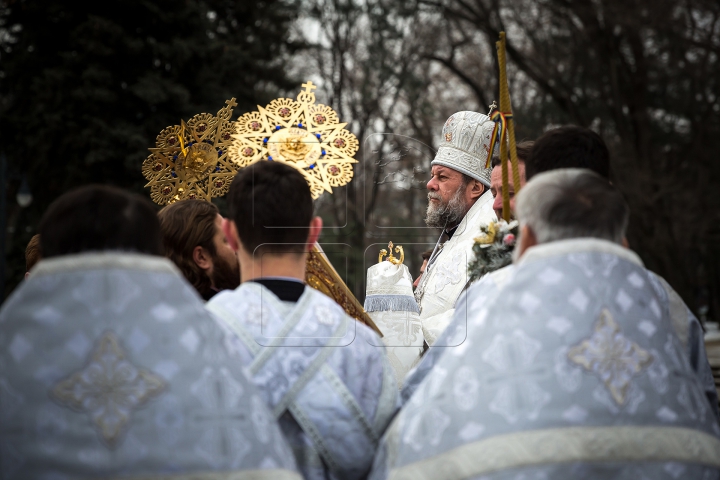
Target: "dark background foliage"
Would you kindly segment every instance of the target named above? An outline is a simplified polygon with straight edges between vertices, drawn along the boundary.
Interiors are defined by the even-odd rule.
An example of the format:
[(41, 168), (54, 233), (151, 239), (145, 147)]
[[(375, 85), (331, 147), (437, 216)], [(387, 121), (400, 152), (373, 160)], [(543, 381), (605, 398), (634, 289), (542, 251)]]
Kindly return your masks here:
[[(288, 40), (288, 27), (298, 14), (292, 0), (238, 2), (223, 0), (106, 0), (92, 3), (49, 0), (41, 2), (23, 1), (6, 2), (1, 15), (3, 34), (0, 56), (0, 128), (3, 133), (2, 149), (7, 157), (8, 181), (3, 185), (8, 207), (6, 296), (24, 274), (24, 249), (47, 205), (60, 194), (76, 186), (92, 182), (112, 184), (142, 193), (145, 182), (139, 168), (161, 129), (202, 112), (216, 113), (230, 97), (237, 97), (236, 114), (242, 114), (297, 84), (286, 75), (283, 60), (300, 46)], [(26, 176), (35, 201), (29, 207), (21, 210), (13, 200), (22, 176)]]

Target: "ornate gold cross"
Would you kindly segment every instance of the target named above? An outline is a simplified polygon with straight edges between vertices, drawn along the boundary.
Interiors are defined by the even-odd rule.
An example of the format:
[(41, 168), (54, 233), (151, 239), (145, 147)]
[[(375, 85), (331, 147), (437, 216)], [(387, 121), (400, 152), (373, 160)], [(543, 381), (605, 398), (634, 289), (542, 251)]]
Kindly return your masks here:
[(305, 93), (312, 93), (313, 90), (317, 88), (312, 82), (313, 81), (308, 81), (308, 82), (301, 85), (302, 88), (305, 88)]
[(498, 107), (496, 102), (494, 99), (491, 105), (489, 105), (489, 111), (488, 116), (489, 116), (494, 112), (492, 111), (497, 110)]
[(386, 261), (388, 261), (395, 265), (403, 264), (404, 258), (404, 251), (402, 246), (395, 246), (395, 253), (400, 253), (400, 258), (398, 259), (393, 256), (393, 243), (391, 240), (388, 245), (388, 250), (383, 249), (379, 252), (378, 263), (380, 263), (383, 261), (383, 257), (387, 255)]

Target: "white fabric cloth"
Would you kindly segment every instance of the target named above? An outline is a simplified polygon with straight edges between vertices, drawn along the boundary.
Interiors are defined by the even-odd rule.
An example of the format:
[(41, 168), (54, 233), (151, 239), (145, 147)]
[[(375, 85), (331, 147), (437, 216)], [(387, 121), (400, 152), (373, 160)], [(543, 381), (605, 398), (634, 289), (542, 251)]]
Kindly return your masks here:
[[(699, 321), (674, 290), (663, 278), (648, 270), (647, 275), (662, 299), (662, 308), (668, 312), (672, 327), (684, 349), (691, 367), (702, 386), (709, 403), (715, 414), (716, 418), (720, 419), (718, 408), (718, 397), (705, 347), (702, 328)], [(559, 252), (576, 248), (580, 251), (588, 248), (589, 243), (596, 249), (624, 255), (627, 260), (643, 266), (641, 259), (631, 250), (624, 251), (613, 248), (608, 249), (606, 242), (585, 239), (581, 241), (576, 240), (557, 242), (538, 248), (530, 248), (520, 262), (551, 256)], [(459, 310), (468, 313), (467, 297), (470, 296), (490, 298), (512, 278), (517, 266), (510, 265), (486, 275), (462, 294), (456, 305)], [(431, 348), (425, 355), (415, 369), (409, 372), (401, 392), (401, 399), (403, 404), (409, 399), (440, 358), (449, 349), (443, 348)], [(456, 315), (437, 343), (444, 346), (460, 346), (467, 335), (467, 315)]]
[(168, 259), (144, 255), (113, 253), (91, 253), (42, 260), (0, 310), (0, 458), (2, 479), (140, 478), (169, 479), (300, 479), (289, 447), (257, 391), (238, 362), (232, 360), (223, 340), (225, 333), (203, 307), (202, 300)]
[(402, 386), (405, 376), (419, 358), (423, 347), (423, 337), (421, 323), (419, 317), (419, 308), (413, 295), (412, 286), (412, 278), (405, 264), (395, 265), (388, 261), (384, 261), (372, 266), (368, 269), (365, 305), (365, 310), (383, 334), (382, 340), (387, 349), (388, 358), (394, 372), (398, 387)]
[(467, 322), (467, 334), (459, 346), (443, 352), (390, 426), (382, 442), (370, 479), (471, 479), (570, 478), (599, 479), (616, 478), (718, 478), (720, 474), (720, 428), (698, 377), (677, 334), (665, 294), (634, 253), (610, 242), (592, 239), (577, 239), (533, 247), (513, 270), (502, 288), (484, 290), (482, 281), (470, 288), (456, 310), (456, 316), (445, 335)]
[(440, 253), (431, 264), (428, 264), (415, 294), (420, 306), (420, 316), (425, 340), (431, 347), (447, 326), (452, 318), (456, 301), (464, 289), (468, 281), (468, 265), (473, 257), (474, 238), (480, 235), (480, 226), (498, 220), (492, 208), (493, 198), (491, 193), (487, 190), (474, 204), (458, 226), (451, 239), (444, 244)]
[(248, 368), (266, 403), (279, 422), (289, 442), (303, 476), (309, 479), (350, 479), (363, 478), (371, 466), (378, 440), (398, 407), (398, 389), (381, 341), (372, 330), (348, 316), (338, 304), (323, 294), (307, 287), (297, 303), (280, 301), (271, 291), (258, 283), (246, 282), (234, 291), (224, 291), (214, 297), (205, 307), (217, 315), (218, 321), (235, 334), (232, 341), (238, 348), (239, 358)]

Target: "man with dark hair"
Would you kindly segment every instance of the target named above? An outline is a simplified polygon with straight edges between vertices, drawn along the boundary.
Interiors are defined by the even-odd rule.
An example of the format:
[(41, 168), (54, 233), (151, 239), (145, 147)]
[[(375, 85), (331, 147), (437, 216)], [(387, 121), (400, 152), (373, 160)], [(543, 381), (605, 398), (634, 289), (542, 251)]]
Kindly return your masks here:
[(327, 296), (303, 284), (307, 253), (319, 236), (322, 225), (320, 217), (314, 217), (310, 190), (304, 178), (295, 168), (279, 162), (261, 161), (243, 169), (233, 181), (228, 196), (230, 214), (223, 227), (232, 248), (237, 250), (240, 263), (242, 283), (237, 290), (220, 292), (206, 305), (227, 328), (236, 333), (235, 343), (239, 348), (241, 361), (248, 367), (266, 403), (277, 418), (291, 445), (305, 478), (363, 479), (372, 464), (377, 442), (396, 409), (398, 388), (384, 350), (381, 341), (371, 329), (349, 317), (339, 305)]
[(199, 200), (183, 200), (164, 207), (158, 214), (163, 238), (164, 255), (176, 264), (186, 278), (206, 301), (213, 297), (218, 291), (236, 288), (240, 282), (239, 268), (236, 254), (229, 246), (222, 228), (222, 217), (214, 204)]
[(526, 162), (526, 177), (528, 181), (535, 175), (542, 172), (564, 168), (585, 168), (593, 171), (606, 179), (610, 179), (610, 170), (609, 151), (603, 139), (596, 133), (588, 128), (572, 125), (568, 125), (549, 130), (536, 140)]
[[(521, 231), (518, 263), (504, 288), (490, 292), (475, 284), (456, 307), (456, 318), (473, 326), (462, 338), (462, 347), (441, 356), (430, 374), (399, 413), (382, 444), (372, 478), (407, 478), (482, 479), (535, 478), (603, 480), (613, 478), (716, 478), (720, 472), (720, 429), (717, 418), (716, 396), (705, 397), (702, 377), (687, 360), (662, 287), (636, 254), (622, 245), (630, 212), (620, 193), (604, 178), (586, 169), (563, 169), (536, 175), (518, 195), (516, 211)], [(703, 352), (704, 372), (710, 370)]]
[(38, 233), (31, 238), (26, 248), (25, 254), (26, 264), (26, 271), (25, 278), (27, 279), (30, 271), (35, 264), (41, 259), (42, 255), (40, 247), (40, 237)]
[(231, 357), (224, 340), (225, 333), (175, 267), (161, 255), (160, 227), (155, 210), (148, 200), (110, 186), (87, 186), (61, 196), (48, 209), (39, 226), (43, 257), (0, 310), (1, 333), (0, 338), (0, 447), (5, 473), (12, 472), (12, 478), (187, 478), (287, 478), (299, 479), (287, 443), (242, 367)]
[[(492, 166), (490, 190), (494, 198), (493, 208), (498, 219), (502, 218), (503, 198), (502, 173), (501, 159), (498, 155), (494, 155), (492, 161)], [(518, 160), (518, 168), (520, 176), (520, 188), (526, 184), (526, 161), (534, 144), (534, 141), (524, 141), (517, 144), (516, 148)], [(515, 187), (512, 173), (509, 161), (508, 163), (508, 194), (510, 201), (510, 209), (514, 212), (515, 198), (516, 189)]]
[(39, 225), (41, 248), (44, 258), (75, 254), (83, 252), (112, 250), (154, 255), (161, 255), (161, 234), (152, 204), (142, 197), (129, 194), (117, 188), (106, 186), (89, 186), (72, 191), (62, 196), (50, 205)]

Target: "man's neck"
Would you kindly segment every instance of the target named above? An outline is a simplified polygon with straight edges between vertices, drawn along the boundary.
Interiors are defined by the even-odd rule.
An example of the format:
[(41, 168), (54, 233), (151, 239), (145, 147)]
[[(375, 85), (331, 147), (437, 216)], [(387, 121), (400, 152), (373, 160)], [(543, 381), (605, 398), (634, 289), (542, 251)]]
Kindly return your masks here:
[(451, 227), (448, 227), (444, 229), (444, 233), (448, 234), (448, 235), (452, 236), (452, 235), (458, 227), (459, 225), (459, 223)]
[(279, 255), (265, 254), (258, 257), (254, 257), (243, 255), (240, 261), (242, 283), (253, 280), (270, 277), (280, 277), (296, 279), (302, 281), (305, 279), (306, 263), (307, 254), (287, 254)]

